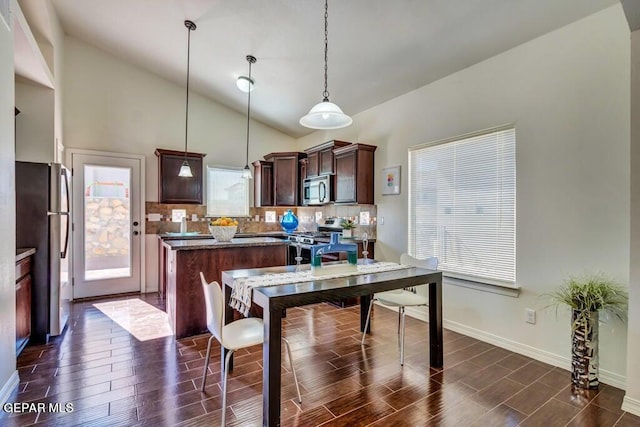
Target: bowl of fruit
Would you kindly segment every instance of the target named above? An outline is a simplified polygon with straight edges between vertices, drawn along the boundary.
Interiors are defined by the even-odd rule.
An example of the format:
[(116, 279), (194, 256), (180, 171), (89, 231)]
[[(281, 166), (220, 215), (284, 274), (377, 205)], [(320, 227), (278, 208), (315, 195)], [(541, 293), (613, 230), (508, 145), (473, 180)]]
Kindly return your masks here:
[(210, 232), (215, 239), (220, 242), (226, 242), (231, 241), (237, 231), (238, 222), (230, 218), (223, 217), (215, 220), (210, 221), (209, 226)]

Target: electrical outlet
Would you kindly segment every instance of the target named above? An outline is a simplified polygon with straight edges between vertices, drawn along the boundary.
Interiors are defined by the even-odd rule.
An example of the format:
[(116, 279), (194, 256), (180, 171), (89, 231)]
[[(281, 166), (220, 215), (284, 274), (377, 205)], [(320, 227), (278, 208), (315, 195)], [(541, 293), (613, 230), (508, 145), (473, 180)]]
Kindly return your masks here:
[(534, 324), (536, 323), (536, 311), (533, 309), (525, 309), (525, 320), (527, 323)]
[(380, 216), (379, 219), (378, 223), (380, 224), (378, 225), (384, 225), (384, 216)]

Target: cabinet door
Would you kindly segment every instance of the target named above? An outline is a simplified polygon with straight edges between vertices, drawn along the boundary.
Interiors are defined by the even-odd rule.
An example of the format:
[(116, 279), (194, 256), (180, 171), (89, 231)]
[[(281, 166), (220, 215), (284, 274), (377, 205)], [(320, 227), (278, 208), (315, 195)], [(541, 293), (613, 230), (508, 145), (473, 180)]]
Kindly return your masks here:
[(298, 172), (299, 164), (299, 160), (298, 156), (273, 157), (274, 197), (274, 205), (279, 206), (296, 206), (298, 203), (298, 195), (299, 177)]
[(159, 202), (171, 204), (203, 204), (203, 155), (195, 153), (188, 153), (187, 160), (192, 172), (193, 177), (182, 177), (178, 176), (180, 169), (185, 158), (184, 153), (159, 149), (155, 151), (159, 158)]
[(320, 175), (332, 174), (334, 171), (334, 164), (333, 147), (329, 147), (318, 152), (319, 158), (318, 160), (319, 174)]
[(16, 354), (20, 353), (26, 345), (30, 337), (31, 331), (31, 276), (26, 274), (16, 285)]
[(273, 162), (257, 161), (253, 163), (254, 167), (254, 207), (273, 206)]
[(336, 154), (334, 159), (335, 165), (336, 182), (335, 195), (335, 203), (356, 203), (356, 178), (357, 170), (356, 166), (357, 154), (356, 150), (341, 154)]
[(314, 153), (309, 153), (307, 159), (308, 160), (307, 167), (307, 172), (306, 176), (309, 177), (314, 177), (319, 175), (319, 165), (318, 167), (319, 153), (317, 152), (312, 152)]

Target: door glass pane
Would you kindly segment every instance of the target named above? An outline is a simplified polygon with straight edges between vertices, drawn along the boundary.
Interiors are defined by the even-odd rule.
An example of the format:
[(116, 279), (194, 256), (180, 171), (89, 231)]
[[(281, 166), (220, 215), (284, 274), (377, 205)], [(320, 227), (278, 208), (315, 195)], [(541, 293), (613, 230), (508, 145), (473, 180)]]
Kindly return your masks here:
[(127, 277), (131, 276), (131, 223), (130, 200), (131, 169), (127, 168), (84, 165), (84, 243), (85, 261), (84, 270), (85, 280), (94, 280)]

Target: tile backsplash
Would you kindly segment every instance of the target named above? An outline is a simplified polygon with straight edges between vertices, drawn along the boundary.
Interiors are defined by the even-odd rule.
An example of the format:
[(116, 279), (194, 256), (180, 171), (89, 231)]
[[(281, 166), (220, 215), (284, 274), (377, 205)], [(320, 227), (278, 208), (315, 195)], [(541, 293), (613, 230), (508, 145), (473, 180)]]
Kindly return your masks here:
[[(280, 217), (290, 208), (299, 220), (299, 231), (314, 231), (317, 223), (321, 224), (324, 219), (333, 217), (344, 218), (350, 218), (359, 224), (354, 230), (354, 235), (359, 236), (366, 231), (370, 237), (375, 238), (377, 210), (375, 205), (351, 205), (347, 206), (335, 205), (326, 205), (310, 207), (270, 207), (250, 208), (250, 217), (236, 217), (239, 223), (238, 232), (243, 233), (282, 231), (279, 222)], [(186, 210), (187, 224), (187, 231), (194, 232), (208, 233), (208, 223), (209, 219), (206, 215), (206, 206), (202, 205), (180, 204), (163, 204), (155, 202), (146, 202), (145, 222), (147, 234), (160, 234), (180, 231), (180, 222), (171, 222), (172, 210), (181, 209)], [(265, 221), (266, 211), (275, 211), (276, 222), (271, 223)], [(360, 212), (368, 213), (370, 225), (360, 225), (360, 217), (367, 217)], [(316, 222), (316, 217), (322, 217), (320, 221)]]

